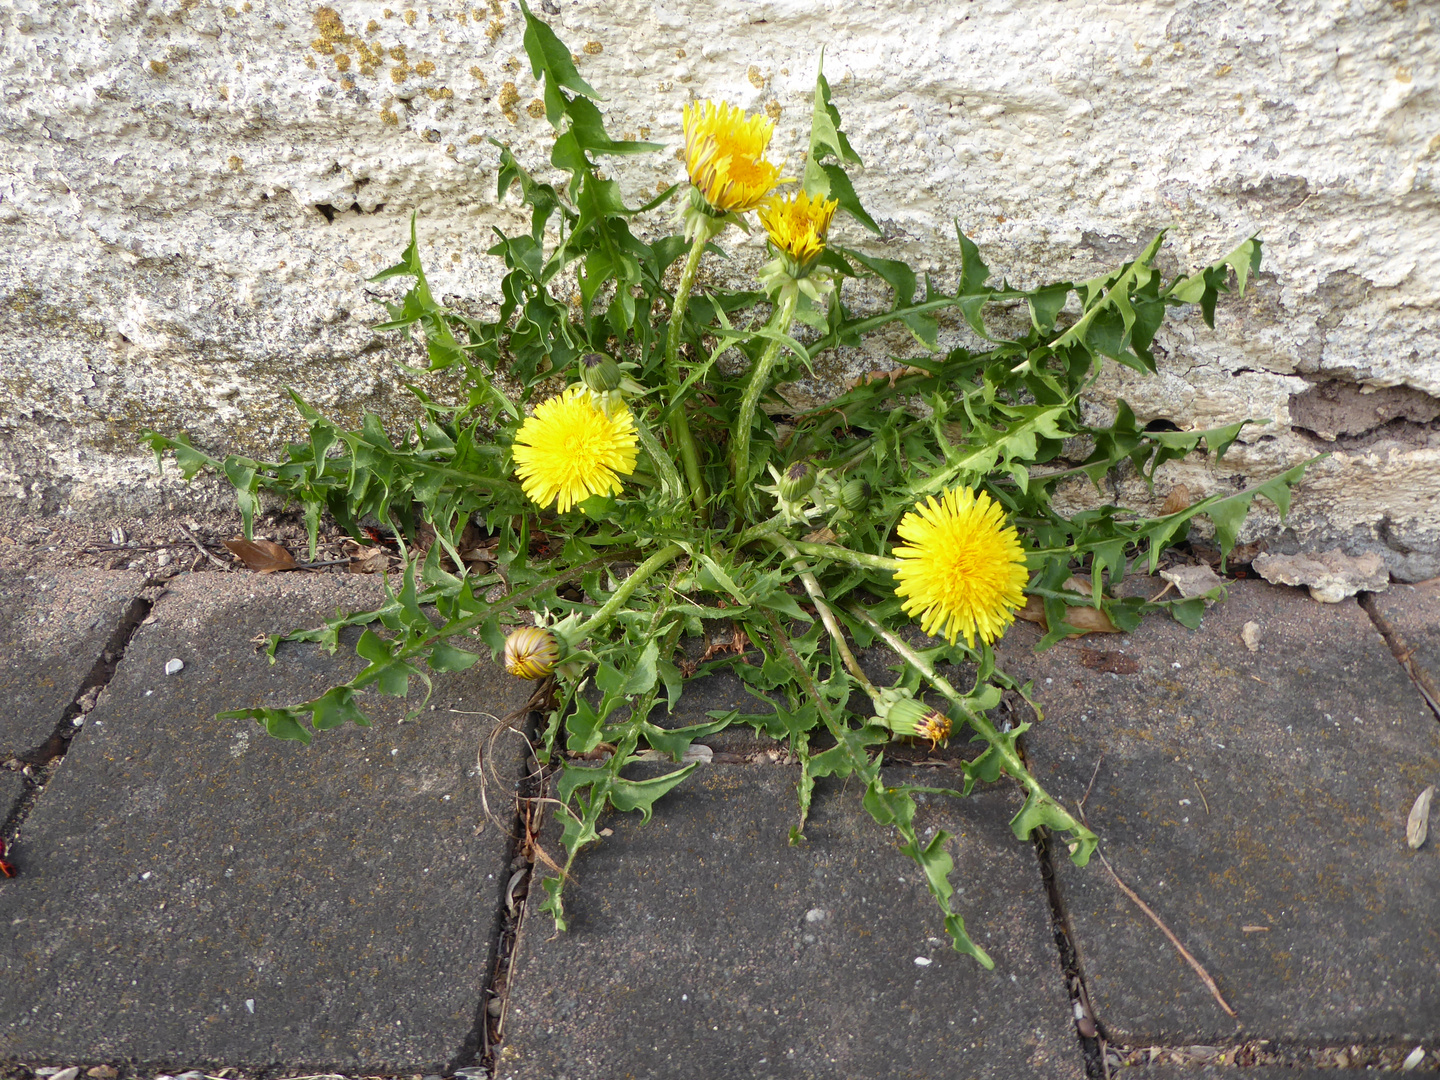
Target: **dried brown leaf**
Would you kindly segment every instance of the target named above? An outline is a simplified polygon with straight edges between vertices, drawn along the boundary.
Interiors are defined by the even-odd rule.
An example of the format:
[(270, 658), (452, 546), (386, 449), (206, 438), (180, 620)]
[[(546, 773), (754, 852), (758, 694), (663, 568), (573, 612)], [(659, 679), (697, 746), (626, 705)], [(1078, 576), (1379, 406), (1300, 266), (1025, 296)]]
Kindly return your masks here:
[(384, 548), (373, 548), (371, 549), (361, 549), (363, 554), (353, 555), (347, 571), (353, 574), (363, 574), (386, 573), (390, 565), (390, 555)]
[(1027, 598), (1026, 605), (1015, 612), (1017, 619), (1039, 624), (1044, 628), (1048, 629), (1044, 611), (1043, 601), (1038, 597), (1031, 596)]
[[(1086, 606), (1067, 607), (1065, 621), (1081, 634), (1092, 633), (1117, 633), (1121, 632), (1102, 610)], [(1042, 599), (1033, 596), (1028, 598), (1026, 605), (1015, 613), (1018, 619), (1038, 624), (1045, 630), (1049, 630)], [(1066, 585), (1067, 590), (1079, 592), (1082, 587), (1073, 577)], [(1087, 592), (1090, 586), (1083, 585)]]
[(244, 563), (248, 569), (263, 574), (296, 568), (297, 564), (293, 555), (284, 547), (271, 541), (262, 539), (251, 541), (239, 539), (225, 541), (226, 548)]
[(1160, 571), (1160, 577), (1173, 584), (1185, 599), (1201, 596), (1222, 585), (1223, 581), (1209, 565), (1180, 566)]
[(1410, 849), (1419, 849), (1426, 841), (1432, 800), (1436, 790), (1436, 785), (1430, 785), (1417, 797), (1410, 812), (1407, 823), (1407, 841)]
[(1082, 633), (1118, 633), (1122, 632), (1113, 623), (1103, 610), (1089, 607), (1069, 607), (1066, 612), (1065, 621)]
[(1178, 483), (1168, 494), (1162, 506), (1161, 515), (1169, 515), (1181, 512), (1189, 507), (1192, 501), (1187, 486)]
[(1085, 667), (1104, 672), (1119, 674), (1137, 674), (1141, 668), (1137, 660), (1120, 652), (1111, 650), (1092, 650), (1083, 648), (1078, 650), (1080, 662)]
[(803, 538), (805, 542), (821, 544), (830, 544), (837, 538), (837, 534), (832, 530), (827, 527), (823, 527), (808, 534)]

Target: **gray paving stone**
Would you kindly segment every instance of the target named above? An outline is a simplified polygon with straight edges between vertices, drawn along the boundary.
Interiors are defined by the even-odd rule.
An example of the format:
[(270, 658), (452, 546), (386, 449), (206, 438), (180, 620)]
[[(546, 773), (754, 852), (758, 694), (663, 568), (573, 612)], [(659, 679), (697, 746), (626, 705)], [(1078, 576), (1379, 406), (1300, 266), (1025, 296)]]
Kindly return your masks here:
[[(24, 826), (15, 856), (22, 872), (0, 890), (0, 1055), (24, 1059), (203, 1063), (380, 1072), (436, 1072), (454, 1057), (474, 1025), (507, 857), (506, 829), (487, 822), (473, 768), (496, 714), (522, 703), (529, 689), (486, 661), (462, 675), (438, 679), (433, 707), (417, 722), (397, 726), (393, 698), (372, 728), (347, 727), (319, 735), (311, 747), (271, 739), (253, 722), (215, 720), (217, 709), (305, 700), (358, 668), (353, 652), (330, 657), (311, 645), (283, 646), (273, 667), (249, 640), (256, 634), (313, 623), (337, 607), (360, 608), (376, 596), (375, 582), (328, 576), (211, 574), (179, 579), (134, 637), (112, 683)], [(500, 777), (489, 780), (489, 806), (509, 818), (522, 741), (512, 734), (485, 748)], [(179, 675), (163, 674), (171, 657), (185, 661)]]
[(1372, 594), (1375, 608), (1392, 631), (1398, 635), (1402, 648), (1411, 652), (1411, 660), (1417, 669), (1417, 676), (1425, 680), (1426, 689), (1440, 702), (1440, 579), (1412, 585), (1393, 582), (1385, 593)]
[(50, 572), (0, 571), (0, 653), (5, 659), (0, 668), (0, 759), (33, 750), (50, 736), (145, 581), (141, 574), (86, 569)]
[[(919, 871), (861, 808), (856, 787), (820, 782), (804, 847), (789, 848), (786, 835), (795, 818), (795, 768), (712, 764), (658, 803), (653, 821), (641, 827), (637, 815), (614, 815), (605, 823), (615, 834), (582, 855), (566, 897), (571, 930), (559, 937), (537, 903), (544, 892), (532, 886), (497, 1075), (505, 1080), (578, 1080), (595, 1077), (680, 1078), (978, 1077), (1081, 1078), (1083, 1068), (1033, 850), (1015, 841), (1006, 822), (1019, 806), (1018, 794), (1004, 786), (962, 801), (934, 795), (920, 809), (917, 824), (951, 830), (960, 905), (970, 931), (998, 962), (993, 973), (953, 951)], [(936, 771), (928, 771), (918, 783), (937, 784)]]
[[(1032, 626), (1017, 627), (1002, 644), (1002, 665), (1033, 677), (1046, 717), (1027, 737), (1032, 765), (1052, 793), (1073, 805), (1082, 797), (1100, 755), (1104, 755), (1086, 809), (1115, 870), (1161, 917), (1218, 983), (1252, 1036), (1314, 1045), (1440, 1038), (1440, 858), (1433, 843), (1414, 853), (1405, 843), (1405, 818), (1419, 790), (1440, 778), (1440, 730), (1358, 603), (1316, 604), (1301, 591), (1239, 581), (1195, 633), (1166, 618), (1147, 620), (1134, 634), (1071, 641), (1037, 658), (1028, 649), (1038, 635)], [(1097, 860), (1084, 870), (1062, 861), (1058, 874), (1097, 1015), (1113, 1040), (1128, 1045), (1213, 1043), (1232, 1040), (1236, 1027), (1154, 925), (1121, 894)], [(1255, 623), (1258, 649), (1253, 653), (1241, 639), (1246, 623)]]
[(1312, 1068), (1291, 1068), (1283, 1066), (1257, 1066), (1211, 1065), (1201, 1066), (1165, 1064), (1151, 1064), (1111, 1071), (1120, 1080), (1208, 1080), (1297, 1080), (1343, 1080), (1355, 1074), (1348, 1070)]
[(0, 770), (0, 824), (7, 820), (14, 811), (16, 806), (25, 793), (26, 786), (24, 778), (18, 771)]

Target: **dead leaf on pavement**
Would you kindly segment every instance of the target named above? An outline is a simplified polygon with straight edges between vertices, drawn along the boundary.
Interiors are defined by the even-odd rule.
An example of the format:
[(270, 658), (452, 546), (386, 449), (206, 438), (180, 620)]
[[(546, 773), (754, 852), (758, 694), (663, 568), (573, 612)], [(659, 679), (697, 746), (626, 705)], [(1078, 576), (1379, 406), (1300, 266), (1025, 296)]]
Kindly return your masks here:
[(354, 574), (363, 574), (386, 573), (389, 569), (391, 560), (388, 552), (382, 548), (374, 548), (352, 557), (346, 572)]
[(1435, 785), (1431, 785), (1424, 790), (1416, 800), (1410, 812), (1407, 823), (1407, 841), (1410, 849), (1419, 849), (1425, 842), (1428, 832), (1428, 823), (1432, 800), (1436, 790)]
[(1218, 587), (1223, 585), (1223, 581), (1209, 565), (1180, 566), (1160, 571), (1160, 577), (1174, 585), (1183, 597), (1187, 599), (1205, 594)]
[(248, 569), (263, 574), (298, 568), (294, 556), (284, 547), (271, 541), (262, 539), (251, 541), (241, 539), (224, 541), (226, 548), (244, 563)]
[(1161, 513), (1168, 516), (1186, 510), (1191, 504), (1191, 498), (1187, 486), (1180, 484), (1172, 488), (1163, 503)]
[(1083, 633), (1121, 633), (1103, 610), (1084, 606), (1067, 608), (1065, 622)]
[(811, 532), (803, 538), (805, 542), (820, 544), (830, 544), (837, 538), (837, 534), (832, 530), (828, 528), (821, 528)]
[(1112, 650), (1092, 650), (1083, 648), (1077, 650), (1081, 664), (1085, 667), (1104, 672), (1119, 674), (1137, 674), (1141, 667), (1135, 659), (1120, 652)]
[[(1087, 606), (1066, 607), (1065, 622), (1080, 632), (1072, 637), (1090, 633), (1121, 633), (1103, 610)], [(1015, 613), (1018, 619), (1038, 624), (1048, 632), (1048, 622), (1045, 615), (1043, 601), (1040, 597), (1027, 597), (1027, 604)], [(1073, 577), (1065, 586), (1070, 591), (1080, 591)], [(1088, 591), (1088, 585), (1083, 588)]]

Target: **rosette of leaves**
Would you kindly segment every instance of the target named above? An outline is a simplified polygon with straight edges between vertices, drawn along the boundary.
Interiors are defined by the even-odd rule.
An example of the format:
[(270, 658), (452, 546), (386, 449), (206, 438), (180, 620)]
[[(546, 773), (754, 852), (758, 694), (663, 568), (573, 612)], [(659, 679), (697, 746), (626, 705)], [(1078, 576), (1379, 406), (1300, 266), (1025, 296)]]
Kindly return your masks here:
[[(578, 75), (567, 47), (523, 5), (526, 51), (556, 135), (545, 175), (535, 175), (498, 142), (498, 197), (516, 196), (530, 212), (529, 230), (512, 236), (495, 226), (489, 253), (505, 267), (499, 309), (484, 319), (440, 305), (428, 285), (414, 229), (399, 262), (375, 277), (411, 282), (379, 327), (423, 342), (430, 372), (451, 372), (454, 395), (441, 402), (415, 390), (419, 420), (395, 439), (373, 415), (349, 430), (295, 399), (310, 432), (277, 462), (206, 454), (183, 435), (148, 434), (157, 455), (170, 453), (186, 477), (214, 467), (235, 485), (247, 536), (262, 489), (302, 505), (313, 549), (322, 514), (357, 536), (362, 518), (391, 526), (408, 558), (384, 605), (270, 640), (316, 640), (335, 650), (343, 626), (364, 626), (356, 651), (367, 664), (352, 680), (295, 706), (235, 710), (282, 738), (302, 740), (346, 722), (366, 724), (360, 690), (401, 696), (481, 659), (467, 644), (477, 634), (498, 657), (511, 627), (548, 622), (564, 640), (536, 737), (536, 756), (547, 768), (567, 871), (613, 810), (651, 816), (657, 801), (696, 769), (691, 763), (645, 781), (625, 775), (640, 753), (657, 750), (678, 764), (692, 741), (741, 723), (785, 741), (800, 763), (795, 840), (799, 841), (816, 779), (853, 776), (866, 807), (922, 869), (954, 947), (991, 966), (954, 907), (945, 833), (922, 841), (913, 826), (916, 788), (883, 782), (887, 710), (899, 700), (937, 699), (952, 732), (978, 744), (957, 796), (1008, 774), (1026, 793), (1012, 828), (1020, 839), (1053, 829), (1076, 864), (1086, 863), (1098, 840), (1028, 773), (1016, 745), (1028, 725), (1003, 730), (988, 717), (1006, 691), (1029, 692), (997, 667), (988, 642), (912, 644), (890, 554), (898, 521), (920, 501), (962, 486), (986, 493), (1018, 530), (1029, 578), (1025, 591), (1045, 605), (1047, 646), (1073, 632), (1066, 613), (1088, 605), (1125, 630), (1154, 610), (1196, 625), (1204, 597), (1159, 602), (1112, 598), (1113, 587), (1136, 562), (1149, 567), (1203, 515), (1227, 554), (1257, 494), (1285, 511), (1304, 465), (1245, 490), (1150, 519), (1109, 505), (1066, 518), (1051, 503), (1057, 484), (1080, 475), (1099, 484), (1120, 471), (1151, 480), (1160, 464), (1199, 451), (1222, 456), (1245, 425), (1186, 432), (1145, 431), (1122, 401), (1112, 424), (1086, 423), (1079, 397), (1107, 360), (1152, 373), (1151, 341), (1168, 311), (1194, 304), (1211, 324), (1220, 295), (1243, 288), (1260, 263), (1261, 241), (1249, 238), (1210, 266), (1166, 281), (1154, 264), (1163, 236), (1110, 273), (1023, 290), (996, 280), (958, 224), (959, 271), (949, 282), (918, 274), (904, 262), (830, 243), (819, 259), (835, 288), (799, 305), (796, 334), (778, 331), (763, 291), (698, 287), (675, 321), (679, 351), (666, 372), (677, 263), (690, 248), (668, 208), (673, 188), (638, 206), (598, 167), (605, 159), (663, 151), (658, 144), (611, 139), (593, 89)], [(511, 443), (535, 403), (580, 380), (584, 355), (614, 358), (624, 377), (616, 389), (634, 421), (640, 451), (618, 494), (596, 495), (563, 515), (532, 503), (515, 474)], [(744, 463), (726, 455), (756, 359), (778, 341), (763, 400), (830, 350), (858, 345), (900, 324), (913, 348), (893, 357), (894, 377), (862, 381), (818, 408), (790, 412), (783, 426), (756, 410)], [(834, 199), (854, 227), (879, 231), (860, 203), (848, 171), (860, 166), (822, 73), (817, 79), (803, 186), (812, 197)], [(728, 666), (756, 696), (756, 707), (674, 730), (655, 723), (657, 708), (678, 706), (690, 679)], [(737, 481), (802, 463), (817, 477), (785, 512)], [(682, 639), (703, 634), (706, 620), (724, 620), (752, 649), (686, 665)], [(875, 687), (853, 659), (856, 647), (889, 648), (900, 673), (893, 687)], [(458, 551), (467, 525), (494, 538), (495, 562), (470, 572)], [(564, 929), (564, 873), (546, 880), (544, 907)], [(986, 312), (1000, 304), (1029, 318), (1006, 334)], [(889, 300), (860, 307), (856, 280), (881, 282)], [(695, 460), (681, 462), (673, 432), (692, 431)], [(969, 344), (941, 347), (942, 323), (968, 333)], [(956, 687), (941, 672), (955, 662), (974, 674)], [(421, 532), (435, 537), (423, 556), (409, 557)], [(1090, 448), (1082, 461), (1063, 457), (1075, 444)], [(1066, 586), (1088, 573), (1087, 594)], [(857, 690), (874, 708), (853, 711)]]

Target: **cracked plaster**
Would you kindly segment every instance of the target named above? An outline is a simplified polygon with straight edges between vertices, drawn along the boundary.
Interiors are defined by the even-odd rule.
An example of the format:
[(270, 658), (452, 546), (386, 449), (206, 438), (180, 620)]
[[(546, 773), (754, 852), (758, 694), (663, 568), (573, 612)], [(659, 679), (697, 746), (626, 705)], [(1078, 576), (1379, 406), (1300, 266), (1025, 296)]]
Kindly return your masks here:
[[(1265, 238), (1265, 266), (1252, 294), (1223, 303), (1213, 332), (1193, 312), (1161, 331), (1162, 377), (1109, 370), (1090, 397), (1101, 416), (1123, 395), (1141, 416), (1190, 428), (1260, 418), (1223, 462), (1168, 466), (1153, 495), (1137, 483), (1121, 491), (1149, 509), (1178, 481), (1198, 495), (1255, 482), (1332, 444), (1291, 427), (1290, 398), (1325, 380), (1440, 394), (1440, 104), (1434, 8), (1401, 0), (1301, 0), (1283, 5), (1212, 0), (892, 2), (536, 0), (606, 103), (610, 130), (678, 146), (680, 106), (712, 95), (778, 115), (776, 149), (798, 161), (820, 47), (847, 130), (867, 164), (855, 186), (886, 234), (885, 252), (927, 268), (948, 288), (958, 268), (952, 221), (958, 219), (996, 272), (1022, 284), (1091, 274), (1135, 253), (1159, 227), (1171, 229), (1164, 265), (1176, 270), (1217, 258), (1250, 232)], [(484, 253), (493, 228), (523, 229), (514, 201), (496, 205), (493, 137), (512, 143), (523, 164), (548, 173), (549, 127), (527, 109), (534, 95), (513, 3), (331, 2), (340, 31), (319, 6), (280, 0), (0, 0), (0, 497), (21, 510), (89, 515), (192, 498), (139, 449), (139, 429), (186, 430), (209, 448), (265, 454), (300, 430), (284, 385), (346, 421), (371, 409), (394, 421), (408, 413), (396, 360), (416, 361), (415, 348), (368, 331), (383, 289), (363, 280), (399, 255), (410, 210), (418, 211), (422, 249), (436, 294), (476, 312), (494, 307), (500, 274)], [(1440, 438), (1433, 423), (1339, 446), (1297, 496), (1285, 542), (1382, 550), (1397, 574), (1440, 574)], [(631, 201), (678, 177), (670, 152), (613, 165)], [(881, 351), (824, 365), (828, 380), (888, 361)], [(758, 243), (729, 234), (741, 276), (758, 264)], [(854, 224), (843, 225), (841, 242), (882, 249)], [(1276, 528), (1262, 512), (1248, 536)]]

